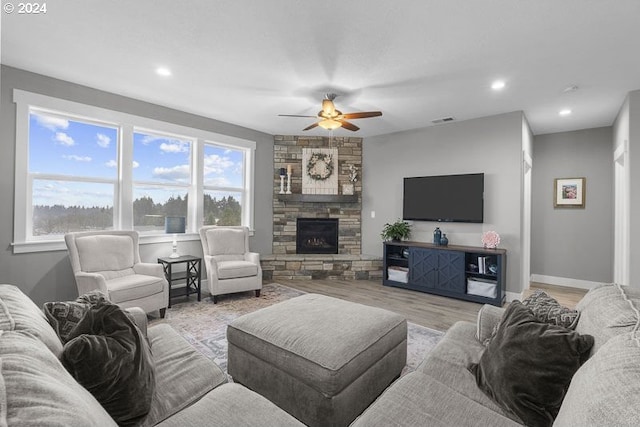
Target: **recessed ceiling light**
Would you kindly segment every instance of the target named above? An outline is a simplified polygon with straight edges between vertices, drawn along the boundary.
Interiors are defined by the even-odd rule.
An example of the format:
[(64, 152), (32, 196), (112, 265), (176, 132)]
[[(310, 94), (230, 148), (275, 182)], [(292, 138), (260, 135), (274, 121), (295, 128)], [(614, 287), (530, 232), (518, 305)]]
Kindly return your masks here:
[(568, 109), (562, 109), (564, 110), (560, 110), (559, 113), (560, 116), (567, 116), (571, 114), (572, 112), (572, 110)]
[(501, 80), (497, 80), (492, 83), (491, 88), (494, 90), (500, 90), (504, 88), (505, 86), (505, 82)]
[(159, 76), (167, 77), (172, 75), (171, 70), (165, 67), (159, 67), (157, 68), (156, 69), (156, 74), (161, 75)]

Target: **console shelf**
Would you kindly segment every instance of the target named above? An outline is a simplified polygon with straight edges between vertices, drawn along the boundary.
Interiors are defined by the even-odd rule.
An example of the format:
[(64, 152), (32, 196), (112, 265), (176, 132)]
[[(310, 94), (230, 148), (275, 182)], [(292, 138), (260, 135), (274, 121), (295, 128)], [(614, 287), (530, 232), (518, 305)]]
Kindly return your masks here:
[[(449, 245), (451, 246), (440, 246), (423, 242), (401, 241), (389, 241), (384, 243), (383, 270), (383, 285), (388, 286), (400, 287), (475, 302), (502, 306), (505, 298), (506, 268), (506, 249), (488, 249), (480, 247)], [(399, 280), (389, 280), (390, 267), (394, 278)]]

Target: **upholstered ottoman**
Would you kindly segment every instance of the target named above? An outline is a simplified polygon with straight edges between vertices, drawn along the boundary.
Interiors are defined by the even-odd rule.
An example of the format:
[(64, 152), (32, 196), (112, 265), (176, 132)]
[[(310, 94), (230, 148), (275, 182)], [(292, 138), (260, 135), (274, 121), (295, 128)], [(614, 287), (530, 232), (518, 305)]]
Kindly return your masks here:
[(306, 294), (240, 317), (228, 325), (228, 371), (234, 380), (259, 393), (309, 426), (346, 426), (374, 401), (378, 396), (401, 372), (406, 363), (407, 341), (407, 321), (401, 316), (389, 311), (315, 294)]

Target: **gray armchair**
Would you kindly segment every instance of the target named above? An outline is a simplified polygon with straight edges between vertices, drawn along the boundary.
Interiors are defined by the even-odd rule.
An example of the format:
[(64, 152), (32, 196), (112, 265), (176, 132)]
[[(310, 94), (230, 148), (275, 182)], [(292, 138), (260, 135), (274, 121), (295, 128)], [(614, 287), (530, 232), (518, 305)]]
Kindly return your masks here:
[(156, 310), (160, 310), (160, 316), (164, 317), (168, 303), (169, 293), (168, 284), (160, 264), (148, 263), (141, 262), (139, 252), (139, 240), (137, 231), (101, 231), (97, 232), (81, 232), (65, 234), (65, 239), (78, 290), (80, 295), (95, 290), (100, 290), (108, 296), (109, 300), (123, 308), (139, 307), (148, 313)]
[(247, 227), (239, 226), (205, 226), (200, 229), (201, 242), (203, 247), (204, 261), (206, 267), (209, 290), (215, 304), (218, 300), (218, 295), (249, 291), (253, 290), (258, 298), (262, 287), (262, 271), (258, 253), (250, 252), (248, 243), (249, 231)]

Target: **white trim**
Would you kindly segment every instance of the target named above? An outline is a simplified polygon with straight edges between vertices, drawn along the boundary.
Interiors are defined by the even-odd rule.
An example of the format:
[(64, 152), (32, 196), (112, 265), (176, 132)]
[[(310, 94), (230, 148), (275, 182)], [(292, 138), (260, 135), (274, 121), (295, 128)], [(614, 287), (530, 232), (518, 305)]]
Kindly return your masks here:
[(531, 281), (541, 283), (559, 286), (571, 287), (589, 290), (598, 286), (605, 285), (609, 283), (591, 281), (578, 279), (567, 278), (552, 276), (533, 274), (531, 276)]
[(64, 112), (67, 117), (75, 115), (78, 119), (95, 121), (97, 115), (100, 119), (100, 123), (111, 121), (114, 125), (131, 124), (137, 129), (151, 129), (171, 135), (187, 134), (190, 139), (199, 138), (233, 147), (255, 148), (257, 142), (240, 138), (176, 124), (94, 106), (56, 98), (40, 94), (14, 89), (14, 103), (19, 105), (26, 104), (26, 112), (31, 107), (43, 109), (51, 109), (55, 112)]
[[(58, 180), (90, 182), (107, 182), (114, 185), (114, 228), (119, 229), (133, 229), (133, 213), (131, 208), (133, 200), (133, 187), (137, 185), (157, 185), (166, 188), (184, 188), (189, 195), (190, 226), (188, 232), (195, 233), (202, 224), (202, 207), (203, 181), (202, 177), (194, 179), (194, 174), (203, 174), (203, 159), (194, 160), (194, 156), (204, 156), (204, 142), (243, 151), (245, 171), (243, 188), (231, 190), (242, 192), (242, 223), (254, 232), (254, 175), (256, 142), (236, 137), (134, 115), (21, 90), (13, 89), (13, 100), (16, 105), (16, 134), (14, 224), (13, 252), (20, 253), (67, 249), (60, 237), (49, 240), (34, 240), (30, 234), (32, 214), (31, 209), (32, 181), (29, 177), (28, 164), (29, 152), (29, 112), (32, 110), (67, 118), (80, 120), (102, 125), (112, 126), (118, 129), (118, 156), (120, 168), (117, 173), (117, 178), (112, 180), (63, 176)], [(191, 144), (191, 181), (189, 185), (133, 182), (133, 132), (143, 132), (188, 140)], [(155, 241), (160, 237), (141, 234), (141, 243)], [(31, 175), (35, 178), (56, 179), (54, 175)]]
[(506, 302), (512, 302), (516, 300), (517, 300), (521, 301), (522, 299), (523, 293), (519, 293), (507, 291), (505, 293), (505, 298)]
[[(14, 254), (23, 253), (59, 251), (66, 251), (67, 247), (62, 237), (55, 240), (49, 240), (33, 241), (18, 243), (12, 243), (13, 251)], [(139, 238), (139, 243), (143, 245), (161, 243), (169, 243), (173, 241), (173, 235), (160, 234), (156, 235), (143, 235), (141, 234)], [(198, 233), (186, 233), (175, 236), (177, 241), (199, 241), (200, 237)]]
[(526, 167), (532, 168), (532, 162), (533, 164), (532, 157), (527, 152), (523, 150), (523, 160)]
[(613, 157), (614, 161), (618, 161), (619, 158), (628, 152), (628, 141), (629, 140), (625, 139), (622, 144), (619, 145), (615, 150), (613, 154)]

